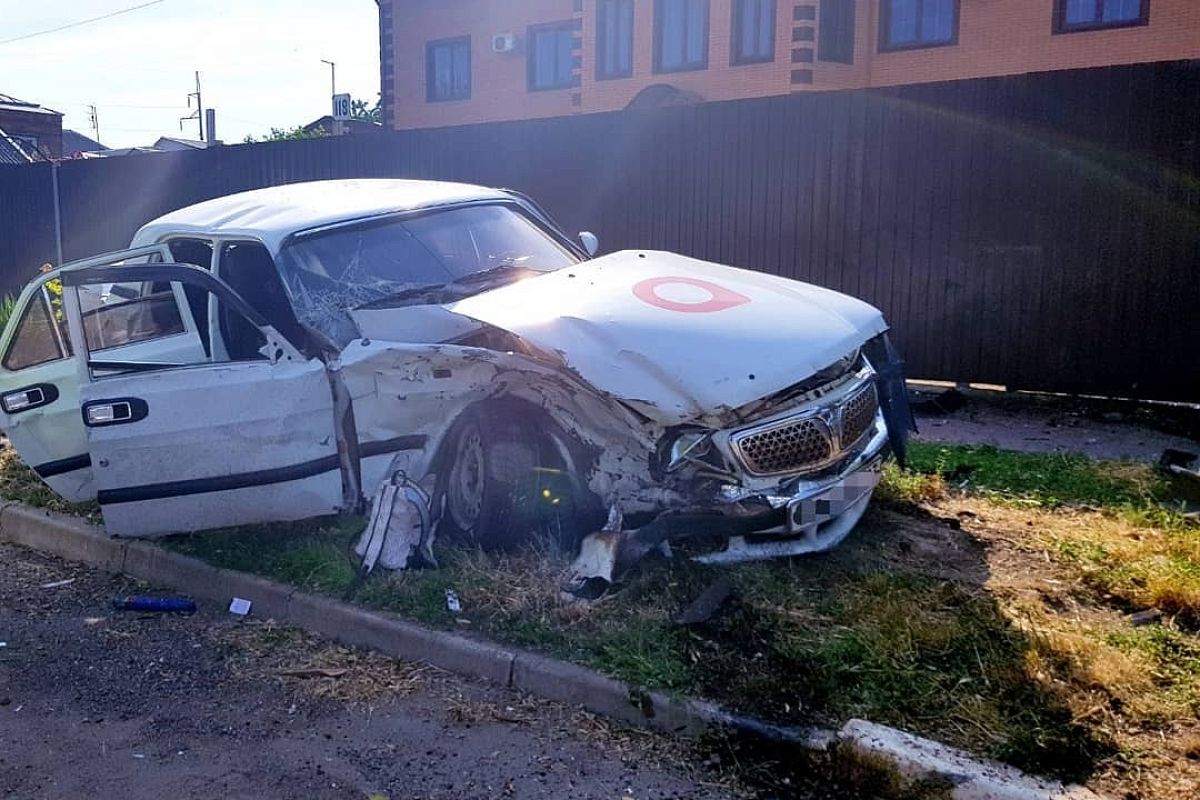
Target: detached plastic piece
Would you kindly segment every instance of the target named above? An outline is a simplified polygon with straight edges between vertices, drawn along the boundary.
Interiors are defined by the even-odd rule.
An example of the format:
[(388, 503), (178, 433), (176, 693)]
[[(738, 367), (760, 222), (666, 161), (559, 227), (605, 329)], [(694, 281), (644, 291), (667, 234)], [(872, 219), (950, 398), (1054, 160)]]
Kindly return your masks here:
[(918, 432), (910, 407), (904, 371), (904, 361), (892, 343), (888, 334), (884, 333), (868, 342), (864, 348), (865, 355), (876, 372), (876, 381), (882, 413), (884, 417), (893, 454), (901, 467), (906, 466), (908, 440), (910, 432)]
[(159, 613), (165, 613), (194, 614), (197, 609), (195, 602), (185, 597), (169, 596), (157, 596), (139, 595), (133, 596), (116, 597), (112, 601), (112, 606), (115, 610), (126, 611), (135, 611)]

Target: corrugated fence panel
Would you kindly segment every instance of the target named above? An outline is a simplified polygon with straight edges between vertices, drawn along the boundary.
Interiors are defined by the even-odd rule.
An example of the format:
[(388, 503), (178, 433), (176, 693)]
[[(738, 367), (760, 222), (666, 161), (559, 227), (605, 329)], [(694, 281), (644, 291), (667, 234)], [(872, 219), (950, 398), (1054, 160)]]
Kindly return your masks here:
[[(524, 190), (548, 208), (569, 231), (593, 230), (607, 249), (659, 248), (826, 285), (863, 297), (886, 311), (915, 376), (994, 383), (1015, 388), (1200, 400), (1200, 360), (1192, 356), (1200, 332), (1200, 149), (1195, 127), (1200, 115), (1200, 68), (1185, 62), (979, 80), (854, 93), (817, 93), (653, 110), (212, 149), (206, 152), (150, 155), (65, 163), (60, 169), (64, 256), (72, 259), (124, 246), (140, 225), (163, 213), (231, 192), (304, 180), (345, 177), (406, 177), (465, 181)], [(55, 253), (50, 166), (0, 168), (0, 282), (12, 292)]]
[(41, 265), (56, 259), (52, 173), (52, 167), (46, 163), (26, 166), (0, 166), (0, 296), (18, 294), (26, 282), (36, 275)]

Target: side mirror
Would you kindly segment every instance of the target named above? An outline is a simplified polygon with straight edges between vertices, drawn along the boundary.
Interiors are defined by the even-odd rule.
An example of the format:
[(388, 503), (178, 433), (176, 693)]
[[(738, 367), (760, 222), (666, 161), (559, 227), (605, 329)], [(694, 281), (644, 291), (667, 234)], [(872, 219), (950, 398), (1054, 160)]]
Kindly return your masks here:
[(583, 231), (577, 235), (585, 251), (591, 256), (595, 256), (599, 250), (599, 241), (596, 235), (588, 231)]

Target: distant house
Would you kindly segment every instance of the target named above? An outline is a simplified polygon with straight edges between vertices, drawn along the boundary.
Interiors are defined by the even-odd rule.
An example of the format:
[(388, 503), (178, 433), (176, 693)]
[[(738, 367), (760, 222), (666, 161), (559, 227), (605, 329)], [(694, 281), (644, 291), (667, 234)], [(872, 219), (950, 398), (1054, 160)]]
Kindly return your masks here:
[(89, 137), (69, 129), (63, 129), (62, 134), (62, 149), (65, 158), (77, 158), (82, 157), (86, 154), (100, 153), (109, 150), (105, 146)]
[(23, 101), (0, 93), (0, 130), (4, 133), (0, 137), (5, 143), (1, 146), (8, 155), (0, 158), (15, 158), (14, 152), (24, 154), (23, 164), (31, 161), (62, 158), (63, 150), (62, 114), (34, 103)]

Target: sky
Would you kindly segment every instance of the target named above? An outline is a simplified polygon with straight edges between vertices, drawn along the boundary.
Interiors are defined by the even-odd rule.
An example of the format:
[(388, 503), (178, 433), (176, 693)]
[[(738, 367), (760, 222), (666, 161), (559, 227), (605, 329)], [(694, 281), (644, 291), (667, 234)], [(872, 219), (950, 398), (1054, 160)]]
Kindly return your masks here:
[(141, 5), (149, 0), (0, 0), (0, 92), (63, 112), (65, 127), (94, 137), (88, 104), (97, 105), (101, 142), (111, 148), (151, 144), (160, 136), (198, 138), (198, 123), (178, 120), (190, 114), (187, 94), (195, 91), (195, 71), (200, 70), (204, 107), (216, 108), (218, 138), (231, 143), (268, 133), (272, 127), (292, 128), (331, 113), (330, 69), (321, 59), (336, 62), (337, 89), (374, 104), (379, 92), (378, 29), (377, 5), (374, 0), (165, 0), (106, 20), (5, 44), (10, 39)]

